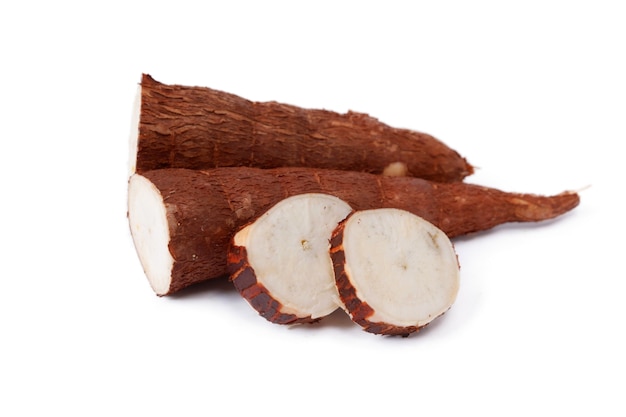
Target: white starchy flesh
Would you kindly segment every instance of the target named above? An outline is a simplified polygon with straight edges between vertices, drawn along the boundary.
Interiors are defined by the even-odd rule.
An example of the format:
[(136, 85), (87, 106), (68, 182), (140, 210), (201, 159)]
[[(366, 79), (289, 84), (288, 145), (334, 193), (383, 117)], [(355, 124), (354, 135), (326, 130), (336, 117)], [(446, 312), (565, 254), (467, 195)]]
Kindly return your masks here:
[(379, 209), (356, 212), (346, 222), (343, 238), (346, 273), (356, 291), (357, 298), (366, 303), (374, 310), (374, 314), (366, 319), (371, 322), (391, 324), (395, 326), (413, 326), (420, 327), (427, 324), (450, 308), (456, 297), (459, 287), (459, 266), (455, 251), (449, 239), (441, 230), (422, 218), (405, 211), (394, 209)]
[(170, 237), (165, 205), (159, 191), (151, 181), (138, 174), (133, 174), (129, 180), (128, 197), (128, 214), (131, 233), (138, 256), (151, 286), (157, 295), (164, 295), (169, 291), (171, 280), (171, 273), (174, 261), (168, 249)]
[(139, 86), (137, 90), (133, 106), (131, 121), (131, 128), (129, 138), (129, 149), (128, 172), (129, 177), (136, 172), (138, 145), (139, 125), (141, 109), (141, 86)]
[(330, 245), (329, 240), (338, 223), (352, 211), (351, 207), (341, 199), (325, 194), (309, 193), (286, 198), (271, 208), (253, 223), (236, 234), (234, 240), (234, 245), (246, 247), (249, 265), (254, 269), (257, 281), (267, 288), (271, 296), (283, 306), (282, 312), (300, 317), (310, 317), (314, 319), (328, 315), (340, 306), (339, 296), (335, 285), (333, 267), (329, 252)]

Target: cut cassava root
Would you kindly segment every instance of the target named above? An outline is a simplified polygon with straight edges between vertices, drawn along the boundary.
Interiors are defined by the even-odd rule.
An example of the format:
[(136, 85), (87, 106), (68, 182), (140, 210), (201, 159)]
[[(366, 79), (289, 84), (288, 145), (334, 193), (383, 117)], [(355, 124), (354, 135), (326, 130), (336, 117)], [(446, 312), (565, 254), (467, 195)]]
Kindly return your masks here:
[(218, 167), (246, 166), (263, 168), (286, 167), (305, 167), (406, 175), (442, 182), (460, 181), (473, 172), (472, 166), (454, 150), (430, 135), (406, 129), (393, 128), (365, 114), (350, 112), (342, 114), (324, 110), (307, 109), (275, 102), (253, 102), (235, 95), (208, 88), (161, 84), (145, 73), (142, 77), (138, 96), (134, 130), (131, 134), (130, 173), (166, 168), (208, 169)]
[(332, 262), (329, 255), (330, 237), (337, 226), (352, 210), (347, 203), (332, 195), (311, 193), (289, 197), (279, 202), (256, 220), (235, 234), (228, 258), (230, 278), (240, 293), (259, 314), (274, 323), (287, 324), (314, 322), (335, 311), (341, 303), (335, 284)]
[(444, 232), (422, 218), (403, 210), (386, 208), (354, 212), (337, 227), (332, 235), (330, 252), (333, 264), (336, 283), (343, 306), (353, 320), (369, 333), (406, 336), (419, 330), (447, 311), (455, 301), (459, 288), (459, 266), (454, 247)]
[(319, 193), (330, 194), (343, 200), (356, 210), (380, 208), (396, 208), (406, 210), (431, 222), (450, 237), (486, 230), (506, 222), (533, 222), (554, 218), (578, 206), (579, 195), (568, 192), (553, 196), (512, 193), (465, 183), (435, 183), (413, 177), (388, 177), (358, 172), (299, 168), (254, 169), (241, 167), (237, 168), (220, 168), (204, 171), (172, 168), (149, 171), (134, 175), (129, 179), (128, 202), (128, 214), (131, 233), (144, 270), (152, 287), (159, 296), (169, 294), (195, 283), (227, 275), (227, 252), (231, 239), (238, 230), (261, 215), (285, 197), (306, 193)]
[(425, 220), (406, 211), (389, 208), (353, 212), (346, 202), (327, 194), (300, 194), (280, 201), (256, 220), (235, 233), (228, 255), (230, 278), (239, 292), (258, 313), (271, 322), (279, 324), (311, 323), (320, 320), (341, 306), (355, 322), (371, 333), (406, 336), (417, 331), (447, 311), (454, 302), (459, 286), (459, 268), (453, 245), (443, 232)]

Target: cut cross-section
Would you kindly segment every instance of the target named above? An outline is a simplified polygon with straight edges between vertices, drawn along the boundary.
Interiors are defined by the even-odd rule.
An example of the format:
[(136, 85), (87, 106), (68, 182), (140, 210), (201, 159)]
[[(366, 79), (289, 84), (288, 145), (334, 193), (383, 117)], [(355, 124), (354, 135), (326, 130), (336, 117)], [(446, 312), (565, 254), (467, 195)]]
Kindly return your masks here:
[(271, 208), (256, 220), (242, 229), (234, 236), (228, 259), (231, 279), (240, 293), (259, 314), (274, 323), (285, 324), (314, 322), (333, 312), (341, 305), (335, 284), (332, 262), (329, 253), (331, 236), (334, 229), (352, 210), (348, 204), (339, 198), (325, 194), (309, 193), (286, 198)]
[(166, 209), (161, 192), (151, 181), (137, 174), (132, 176), (129, 182), (128, 205), (128, 215), (130, 229), (138, 256), (151, 286), (157, 295), (164, 295), (169, 291), (174, 260), (168, 248), (170, 240), (170, 233)]
[(445, 233), (424, 219), (406, 211), (388, 208), (354, 212), (336, 228), (331, 241), (331, 255), (333, 262), (337, 287), (345, 309), (355, 322), (371, 333), (406, 336), (417, 331), (448, 310), (455, 300), (459, 287), (459, 266), (454, 247)]

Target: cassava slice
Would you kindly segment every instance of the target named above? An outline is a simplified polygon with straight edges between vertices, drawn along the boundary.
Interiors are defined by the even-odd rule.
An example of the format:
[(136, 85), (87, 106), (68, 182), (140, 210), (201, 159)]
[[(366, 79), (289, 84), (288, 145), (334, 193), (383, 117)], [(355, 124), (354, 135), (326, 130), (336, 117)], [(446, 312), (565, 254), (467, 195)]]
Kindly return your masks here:
[(406, 129), (393, 128), (365, 114), (353, 112), (342, 114), (325, 110), (308, 109), (275, 102), (254, 102), (232, 94), (208, 88), (164, 84), (156, 81), (149, 75), (143, 74), (138, 94), (130, 144), (130, 173), (163, 168), (209, 169), (219, 167), (246, 166), (264, 168), (291, 166), (346, 170), (414, 176), (442, 182), (459, 181), (473, 172), (472, 166), (455, 151), (431, 135)]
[(228, 259), (230, 278), (240, 293), (259, 314), (274, 323), (285, 324), (312, 322), (317, 321), (337, 309), (340, 303), (335, 283), (332, 263), (329, 255), (330, 237), (337, 224), (353, 210), (348, 204), (336, 197), (326, 194), (308, 193), (287, 198), (279, 202), (256, 220), (235, 234)]
[(284, 198), (303, 193), (329, 193), (345, 201), (355, 210), (390, 207), (407, 210), (428, 220), (452, 237), (488, 229), (506, 222), (534, 222), (554, 218), (576, 207), (580, 201), (577, 193), (568, 192), (552, 196), (512, 193), (465, 183), (435, 183), (412, 177), (388, 177), (358, 172), (299, 168), (267, 169), (241, 168), (221, 168), (204, 171), (184, 169), (161, 169), (133, 175), (130, 179), (128, 193), (128, 214), (131, 233), (140, 259), (149, 281), (158, 295), (173, 293), (191, 284), (227, 275), (227, 253), (230, 242), (237, 230), (255, 219)]
[(377, 334), (406, 336), (417, 331), (448, 310), (455, 300), (459, 287), (459, 267), (454, 247), (444, 232), (422, 218), (403, 210), (386, 208), (354, 212), (335, 229), (331, 241), (331, 256), (335, 273), (336, 284), (342, 301), (352, 320), (369, 332)]

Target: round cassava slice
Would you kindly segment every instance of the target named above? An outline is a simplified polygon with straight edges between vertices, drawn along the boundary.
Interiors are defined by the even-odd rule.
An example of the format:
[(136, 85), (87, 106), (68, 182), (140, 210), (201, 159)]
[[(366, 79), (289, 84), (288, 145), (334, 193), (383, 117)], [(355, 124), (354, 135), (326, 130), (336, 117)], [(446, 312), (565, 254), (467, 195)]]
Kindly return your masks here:
[(330, 252), (334, 267), (336, 284), (344, 307), (352, 319), (366, 331), (377, 334), (407, 336), (425, 326), (448, 310), (456, 299), (460, 282), (458, 261), (453, 245), (445, 233), (424, 219), (406, 211), (390, 208), (355, 211), (338, 225), (332, 236)]
[(260, 315), (273, 323), (288, 324), (314, 322), (333, 312), (340, 306), (330, 254), (330, 238), (334, 229), (352, 210), (348, 203), (336, 197), (326, 194), (308, 193), (286, 198), (275, 205), (253, 222), (235, 233), (228, 255), (230, 278), (239, 292)]

